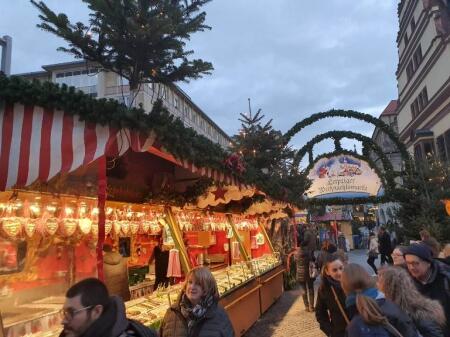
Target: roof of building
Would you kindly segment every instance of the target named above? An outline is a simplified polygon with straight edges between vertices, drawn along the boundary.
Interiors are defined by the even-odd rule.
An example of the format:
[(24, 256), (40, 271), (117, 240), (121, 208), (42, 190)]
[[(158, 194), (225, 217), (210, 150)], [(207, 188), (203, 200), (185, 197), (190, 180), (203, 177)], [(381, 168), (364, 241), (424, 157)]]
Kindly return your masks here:
[(387, 106), (381, 114), (380, 117), (384, 116), (393, 115), (397, 115), (398, 113), (397, 109), (398, 105), (398, 101), (396, 100), (391, 100)]

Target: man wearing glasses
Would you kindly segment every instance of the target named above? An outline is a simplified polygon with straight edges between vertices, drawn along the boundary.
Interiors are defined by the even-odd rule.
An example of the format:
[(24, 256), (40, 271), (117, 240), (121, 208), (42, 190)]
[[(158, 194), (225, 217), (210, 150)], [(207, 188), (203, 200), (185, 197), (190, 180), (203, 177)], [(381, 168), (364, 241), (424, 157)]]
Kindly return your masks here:
[(118, 297), (114, 296), (110, 297), (107, 289), (103, 282), (94, 278), (90, 278), (81, 281), (72, 286), (66, 293), (66, 300), (61, 311), (63, 331), (59, 337), (125, 337), (129, 336), (144, 337), (155, 337), (156, 333), (137, 322), (128, 320), (126, 316), (124, 302)]
[(446, 315), (447, 321), (447, 325), (444, 331), (446, 337), (450, 337), (450, 266), (432, 258), (432, 250), (426, 245), (422, 243), (418, 244), (413, 244), (405, 249), (404, 256), (407, 267), (410, 274), (415, 282), (416, 286), (420, 293), (427, 297), (440, 302)]

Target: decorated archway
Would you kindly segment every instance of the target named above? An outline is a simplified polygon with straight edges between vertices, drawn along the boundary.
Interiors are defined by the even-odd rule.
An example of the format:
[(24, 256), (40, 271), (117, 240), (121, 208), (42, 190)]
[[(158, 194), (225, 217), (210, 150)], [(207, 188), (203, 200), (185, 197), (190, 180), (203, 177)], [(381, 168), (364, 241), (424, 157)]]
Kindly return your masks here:
[[(395, 132), (384, 122), (370, 115), (350, 110), (331, 110), (326, 112), (316, 113), (295, 124), (284, 136), (285, 142), (289, 143), (293, 136), (299, 133), (306, 127), (326, 118), (339, 117), (357, 119), (372, 124), (386, 134), (396, 147), (402, 159), (402, 169), (395, 171), (390, 160), (377, 143), (367, 136), (351, 131), (330, 131), (319, 134), (310, 140), (301, 148), (297, 151), (293, 159), (293, 169), (298, 170), (301, 161), (308, 153), (308, 164), (306, 171), (315, 184), (316, 178), (331, 178), (335, 176), (334, 180), (327, 181), (328, 185), (333, 184), (338, 185), (344, 181), (348, 183), (360, 180), (364, 175), (366, 180), (372, 180), (371, 185), (378, 179), (381, 185), (379, 191), (375, 192), (376, 186), (369, 187), (370, 192), (349, 194), (339, 193), (331, 193), (343, 188), (342, 184), (336, 189), (321, 187), (321, 190), (331, 192), (319, 194), (316, 190), (312, 194), (310, 189), (305, 193), (306, 203), (311, 204), (341, 204), (391, 201), (396, 199), (396, 193), (400, 188), (394, 179), (412, 173), (413, 169), (410, 156), (405, 146), (398, 138)], [(313, 150), (314, 146), (326, 139), (334, 139), (334, 151), (328, 152), (315, 157)], [(344, 138), (356, 140), (362, 142), (362, 154), (343, 149), (341, 143)], [(383, 163), (381, 168), (375, 164), (371, 154)], [(354, 189), (363, 188), (358, 185), (350, 185)], [(334, 168), (330, 173), (330, 168), (339, 164), (339, 169)], [(315, 196), (308, 198), (308, 194)], [(318, 170), (322, 170), (319, 175)], [(352, 178), (345, 178), (347, 176)]]

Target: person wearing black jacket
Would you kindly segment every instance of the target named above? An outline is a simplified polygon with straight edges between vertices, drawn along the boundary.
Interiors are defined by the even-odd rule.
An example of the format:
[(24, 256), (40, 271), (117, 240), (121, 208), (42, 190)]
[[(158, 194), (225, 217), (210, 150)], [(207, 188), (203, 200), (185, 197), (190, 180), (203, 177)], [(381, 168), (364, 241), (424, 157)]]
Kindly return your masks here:
[(378, 235), (379, 250), (380, 256), (380, 265), (384, 265), (386, 261), (387, 263), (392, 265), (393, 261), (391, 255), (393, 250), (392, 248), (392, 244), (390, 235), (386, 230), (384, 227), (380, 227)]
[(344, 269), (344, 263), (337, 254), (333, 254), (323, 263), (321, 284), (319, 286), (315, 311), (316, 313), (316, 318), (322, 331), (329, 337), (344, 337), (348, 319), (345, 310), (345, 295), (340, 284), (342, 273)]
[(104, 283), (97, 279), (93, 278), (87, 278), (75, 284), (67, 291), (64, 305), (61, 311), (62, 317), (63, 330), (59, 337), (154, 337), (158, 336), (155, 332), (136, 321), (127, 319), (124, 303), (120, 297), (114, 296), (110, 297), (107, 289)]
[(428, 246), (422, 243), (410, 245), (405, 251), (404, 254), (409, 273), (412, 277), (419, 292), (426, 297), (439, 301), (445, 312), (447, 324), (444, 330), (444, 336), (450, 337), (450, 266), (442, 262), (432, 258), (432, 251)]

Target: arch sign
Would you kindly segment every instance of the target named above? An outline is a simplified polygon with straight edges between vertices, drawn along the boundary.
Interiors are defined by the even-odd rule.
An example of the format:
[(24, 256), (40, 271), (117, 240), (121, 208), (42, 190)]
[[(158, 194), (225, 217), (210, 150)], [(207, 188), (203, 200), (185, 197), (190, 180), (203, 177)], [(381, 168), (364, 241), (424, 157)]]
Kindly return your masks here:
[(381, 196), (383, 192), (382, 184), (380, 179), (374, 170), (370, 167), (368, 163), (350, 155), (341, 155), (321, 158), (314, 164), (308, 175), (312, 183), (310, 188), (307, 192), (307, 198), (354, 198), (374, 196)]

